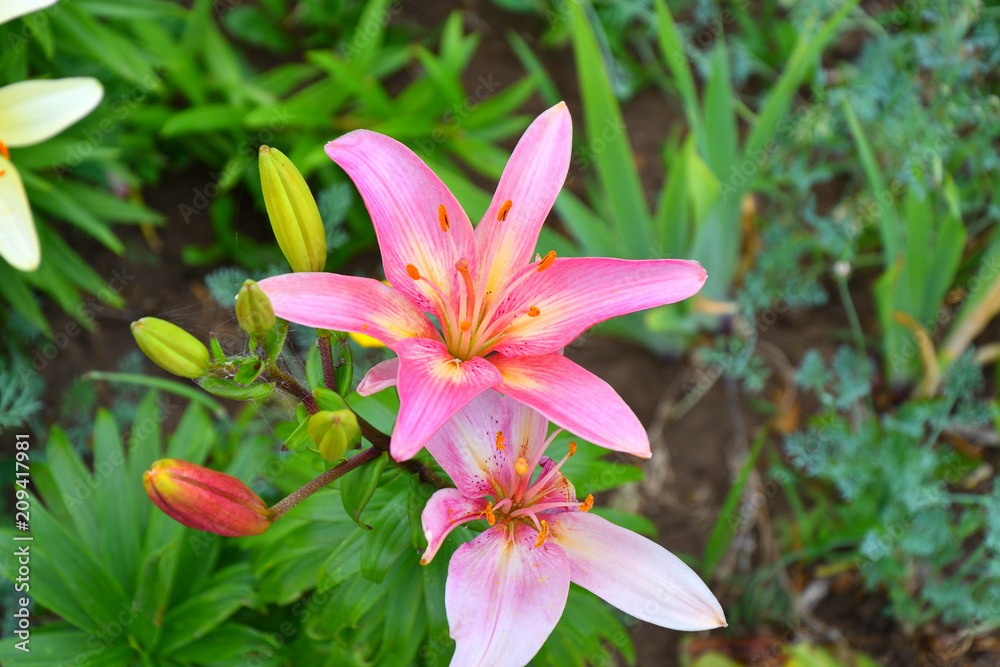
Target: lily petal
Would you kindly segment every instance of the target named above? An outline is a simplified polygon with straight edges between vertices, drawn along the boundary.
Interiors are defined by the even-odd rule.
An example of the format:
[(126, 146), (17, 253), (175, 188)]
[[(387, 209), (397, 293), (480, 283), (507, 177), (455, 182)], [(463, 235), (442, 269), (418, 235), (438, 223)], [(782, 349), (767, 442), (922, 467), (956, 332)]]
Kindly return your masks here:
[(542, 455), (546, 439), (547, 422), (541, 414), (518, 402), (506, 399), (496, 391), (487, 388), (441, 427), (426, 443), (428, 451), (454, 481), (459, 491), (469, 498), (494, 494), (493, 481), (505, 488), (512, 488), (516, 474), (514, 467), (516, 460), (522, 457), (533, 466)]
[[(533, 121), (517, 144), (505, 168), (492, 201), (476, 231), (480, 271), (487, 272), (485, 290), (497, 295), (513, 271), (529, 262), (537, 241), (539, 231), (564, 183), (570, 162), (572, 146), (572, 121), (565, 103), (560, 102), (543, 113)], [(508, 210), (502, 209), (507, 201), (512, 202)]]
[(268, 297), (277, 316), (299, 324), (341, 331), (363, 333), (381, 341), (391, 348), (402, 339), (418, 336), (437, 338), (438, 334), (429, 321), (403, 294), (378, 280), (327, 273), (291, 273), (268, 278), (257, 283)]
[(362, 396), (368, 396), (384, 389), (397, 386), (399, 363), (398, 358), (394, 358), (381, 362), (372, 367), (358, 385), (357, 392)]
[[(412, 279), (406, 267), (410, 264), (424, 277), (438, 286), (452, 303), (445, 306), (457, 308), (459, 274), (454, 268), (457, 260), (464, 257), (472, 267), (475, 263), (475, 241), (472, 226), (467, 215), (450, 191), (413, 151), (390, 137), (366, 130), (356, 130), (328, 143), (325, 149), (328, 156), (342, 168), (355, 183), (366, 205), (376, 232), (388, 281), (413, 300), (425, 311), (440, 312), (432, 305), (435, 298), (433, 290), (426, 282)], [(439, 209), (443, 205), (446, 210), (448, 231), (444, 231)]]
[(58, 0), (8, 0), (0, 4), (0, 24), (2, 24), (19, 17), (53, 5)]
[(707, 630), (727, 625), (722, 607), (707, 586), (693, 570), (664, 548), (648, 539), (593, 514), (580, 512), (566, 512), (558, 515), (558, 520), (551, 523), (551, 539), (564, 550), (570, 567), (572, 580), (633, 617), (664, 627), (684, 631)]
[(474, 540), (459, 547), (450, 561), (446, 586), (445, 601), (451, 636), (457, 643), (450, 667), (523, 667), (535, 655), (558, 622), (567, 601), (571, 570), (562, 551), (549, 542), (535, 549), (536, 530), (517, 523), (513, 541), (507, 542), (507, 529), (499, 525), (481, 534)]
[(447, 488), (436, 491), (430, 498), (422, 511), (421, 518), (423, 529), (428, 545), (421, 558), (421, 564), (429, 563), (452, 530), (460, 525), (485, 516), (488, 501), (484, 498), (467, 498), (457, 489)]
[(400, 401), (400, 408), (391, 441), (391, 454), (396, 461), (412, 458), (444, 423), (476, 396), (486, 389), (499, 383), (502, 378), (496, 368), (487, 360), (477, 357), (464, 361), (456, 360), (441, 341), (422, 338), (411, 338), (399, 342), (395, 348), (399, 358), (398, 390)]
[(15, 83), (0, 88), (0, 107), (3, 111), (0, 121), (0, 139), (9, 147), (25, 146), (39, 143), (54, 136), (91, 112), (103, 98), (103, 86), (95, 79), (88, 76), (48, 80), (32, 80)]
[(496, 318), (515, 317), (498, 344), (491, 349), (507, 356), (545, 354), (562, 348), (591, 326), (616, 316), (683, 300), (697, 293), (705, 282), (707, 274), (698, 262), (686, 260), (626, 260), (602, 258), (560, 258), (544, 271), (534, 271), (509, 294), (497, 313)]
[(26, 192), (18, 172), (12, 163), (0, 155), (0, 255), (13, 267), (22, 271), (33, 271), (37, 269), (41, 259), (39, 242)]
[(599, 446), (645, 458), (651, 455), (649, 440), (645, 430), (633, 412), (606, 382), (558, 353), (551, 353), (542, 356), (507, 358), (498, 356), (491, 359), (503, 377), (503, 384), (496, 388), (503, 393), (537, 410), (549, 420), (568, 431)]

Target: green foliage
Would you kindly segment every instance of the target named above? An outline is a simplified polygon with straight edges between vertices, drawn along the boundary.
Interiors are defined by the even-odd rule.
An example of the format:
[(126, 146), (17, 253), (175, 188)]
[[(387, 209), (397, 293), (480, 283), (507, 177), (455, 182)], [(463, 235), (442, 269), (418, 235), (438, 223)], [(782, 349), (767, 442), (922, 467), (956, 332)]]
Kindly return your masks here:
[[(565, 15), (574, 50), (584, 110), (584, 141), (575, 151), (575, 163), (584, 168), (592, 166), (597, 180), (587, 188), (588, 204), (563, 191), (555, 205), (569, 235), (568, 241), (551, 231), (544, 232), (539, 244), (573, 254), (640, 258), (679, 257), (698, 259), (710, 275), (702, 296), (719, 301), (733, 299), (732, 289), (740, 263), (743, 195), (770, 188), (757, 177), (777, 147), (776, 139), (786, 128), (793, 97), (855, 3), (847, 3), (822, 22), (815, 22), (801, 33), (782, 70), (756, 113), (746, 113), (734, 89), (725, 42), (718, 35), (710, 59), (703, 95), (699, 99), (688, 57), (689, 49), (664, 2), (654, 2), (657, 32), (662, 59), (681, 101), (690, 132), (683, 140), (674, 135), (665, 148), (667, 175), (656, 206), (650, 207), (641, 183), (600, 36), (600, 28), (588, 12), (588, 3), (567, 3)], [(608, 333), (635, 338), (655, 350), (677, 350), (687, 346), (699, 327), (718, 322), (716, 317), (699, 317), (688, 303), (658, 308), (641, 317), (625, 317), (603, 326)], [(751, 117), (745, 139), (740, 141), (740, 115)]]
[[(30, 655), (15, 649), (16, 636), (0, 641), (0, 660), (14, 664), (61, 665), (87, 659), (89, 664), (128, 665), (151, 661), (190, 665), (217, 664), (220, 656), (248, 657), (249, 640), (267, 644), (267, 636), (233, 617), (241, 609), (259, 604), (250, 567), (225, 542), (185, 528), (156, 509), (143, 491), (142, 472), (155, 460), (165, 455), (201, 463), (212, 455), (216, 464), (233, 474), (252, 478), (269, 441), (236, 429), (225, 435), (200, 406), (192, 405), (182, 411), (176, 399), (150, 391), (139, 404), (125, 438), (108, 410), (98, 410), (93, 429), (93, 472), (86, 467), (61, 429), (53, 427), (44, 446), (31, 449), (31, 473), (38, 492), (31, 497), (30, 522), (32, 533), (30, 595), (36, 604), (34, 614), (40, 617), (43, 609), (58, 615), (64, 620), (33, 629)], [(2, 576), (12, 582), (17, 576), (16, 559), (4, 559)], [(162, 422), (180, 417), (175, 433), (164, 443)], [(238, 443), (246, 452), (231, 458), (224, 453)], [(16, 531), (5, 526), (1, 531), (9, 543)]]
[[(1000, 625), (1000, 552), (997, 548), (994, 511), (998, 496), (995, 484), (991, 493), (967, 493), (956, 490), (983, 463), (964, 457), (940, 438), (942, 432), (993, 423), (994, 408), (977, 397), (983, 390), (983, 379), (967, 353), (950, 368), (939, 397), (907, 401), (892, 412), (876, 417), (866, 407), (871, 391), (871, 366), (864, 357), (844, 347), (827, 367), (815, 353), (806, 357), (799, 372), (801, 387), (817, 393), (824, 410), (810, 420), (807, 428), (786, 438), (785, 449), (798, 474), (797, 478), (779, 469), (776, 474), (797, 506), (804, 509), (803, 496), (816, 504), (811, 510), (800, 509), (796, 519), (797, 540), (808, 546), (801, 558), (856, 567), (868, 588), (886, 590), (894, 617), (909, 627), (937, 621), (979, 632)], [(823, 499), (823, 485), (830, 485), (842, 502)]]

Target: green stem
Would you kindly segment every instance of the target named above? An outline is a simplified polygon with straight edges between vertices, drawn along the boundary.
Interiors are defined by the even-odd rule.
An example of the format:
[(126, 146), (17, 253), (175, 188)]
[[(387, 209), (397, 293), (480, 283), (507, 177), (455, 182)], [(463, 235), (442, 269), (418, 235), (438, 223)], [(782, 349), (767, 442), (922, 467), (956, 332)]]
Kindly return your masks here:
[(313, 480), (269, 508), (269, 518), (273, 523), (294, 507), (341, 476), (365, 463), (379, 457), (382, 452), (373, 447), (361, 452), (326, 471)]

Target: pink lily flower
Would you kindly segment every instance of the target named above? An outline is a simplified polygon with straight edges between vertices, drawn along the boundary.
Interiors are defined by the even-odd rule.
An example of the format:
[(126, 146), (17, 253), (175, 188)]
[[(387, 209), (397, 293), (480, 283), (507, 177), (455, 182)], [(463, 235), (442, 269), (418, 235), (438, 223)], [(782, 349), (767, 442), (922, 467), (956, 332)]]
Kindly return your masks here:
[(668, 628), (690, 631), (726, 626), (724, 613), (716, 598), (694, 571), (660, 545), (591, 513), (593, 495), (579, 503), (572, 485), (559, 470), (576, 449), (572, 442), (568, 454), (558, 463), (543, 455), (552, 438), (546, 438), (548, 422), (538, 412), (490, 390), (474, 399), (429, 440), (426, 447), (458, 486), (437, 491), (428, 501), (421, 516), (428, 546), (420, 562), (429, 563), (454, 527), (485, 517), (491, 527), (455, 551), (449, 564), (445, 600), (450, 633), (457, 644), (451, 667), (519, 667), (528, 663), (552, 631), (565, 608), (570, 582), (580, 585), (635, 618)]
[[(475, 229), (451, 192), (413, 151), (388, 136), (356, 129), (325, 145), (327, 154), (355, 181), (374, 224), (389, 286), (377, 280), (325, 273), (292, 273), (260, 281), (278, 317), (305, 325), (364, 334), (378, 339), (397, 354), (397, 358), (375, 366), (357, 388), (364, 396), (396, 384), (401, 406), (392, 436), (392, 456), (400, 461), (414, 456), (447, 419), (483, 391), (491, 387), (531, 406), (555, 423), (598, 445), (644, 457), (650, 456), (648, 436), (638, 419), (607, 383), (562, 356), (561, 349), (590, 326), (616, 316), (685, 299), (699, 291), (708, 276), (698, 262), (681, 260), (628, 260), (597, 258), (556, 258), (554, 251), (532, 260), (538, 233), (564, 182), (570, 161), (572, 132), (569, 110), (562, 102), (538, 116), (515, 147), (485, 216)], [(436, 327), (424, 313), (435, 315)]]

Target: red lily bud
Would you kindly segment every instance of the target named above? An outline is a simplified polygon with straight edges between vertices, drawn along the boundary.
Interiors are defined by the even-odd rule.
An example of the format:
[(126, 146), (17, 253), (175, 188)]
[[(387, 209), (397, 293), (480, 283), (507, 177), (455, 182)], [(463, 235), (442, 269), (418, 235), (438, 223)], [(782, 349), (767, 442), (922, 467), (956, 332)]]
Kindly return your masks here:
[(162, 459), (153, 463), (150, 470), (143, 474), (144, 487), (151, 500), (166, 514), (186, 526), (226, 536), (248, 536), (265, 532), (270, 526), (269, 511), (263, 500), (239, 480), (229, 475), (178, 459)]

